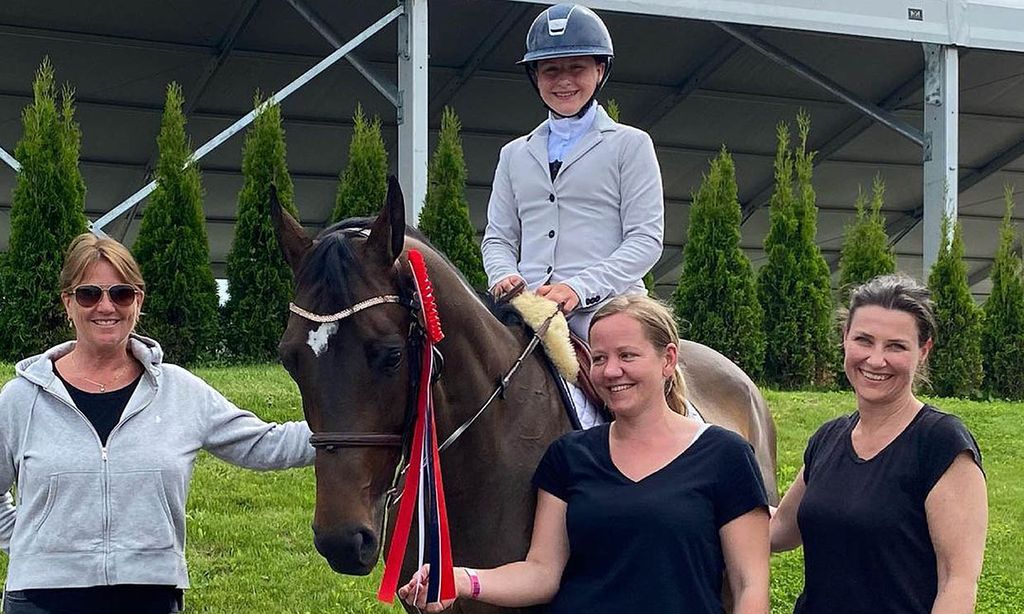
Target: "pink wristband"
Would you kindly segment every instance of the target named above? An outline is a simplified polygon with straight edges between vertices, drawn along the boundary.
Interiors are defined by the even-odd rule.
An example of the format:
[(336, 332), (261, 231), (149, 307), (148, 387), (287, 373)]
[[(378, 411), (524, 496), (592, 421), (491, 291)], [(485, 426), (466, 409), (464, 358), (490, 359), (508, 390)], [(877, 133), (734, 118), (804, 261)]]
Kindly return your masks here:
[(481, 587), (477, 571), (472, 568), (463, 568), (469, 579), (471, 588), (470, 598), (476, 600), (479, 596), (481, 591)]

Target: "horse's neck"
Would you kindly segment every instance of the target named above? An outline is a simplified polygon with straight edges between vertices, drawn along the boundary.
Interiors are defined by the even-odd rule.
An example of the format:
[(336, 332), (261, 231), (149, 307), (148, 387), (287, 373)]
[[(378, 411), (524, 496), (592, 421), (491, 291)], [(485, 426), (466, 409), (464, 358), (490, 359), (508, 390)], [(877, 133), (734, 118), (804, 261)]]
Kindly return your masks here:
[[(454, 555), (461, 564), (487, 568), (525, 557), (528, 549), (535, 501), (529, 479), (550, 442), (571, 427), (560, 403), (556, 382), (546, 369), (539, 345), (511, 378), (509, 385), (442, 456)], [(439, 263), (432, 263), (431, 273), (445, 337), (439, 345), (446, 364), (434, 392), (438, 434), (441, 440), (474, 416), (495, 392), (501, 379), (506, 376), (529, 342), (522, 328), (508, 327), (502, 324), (454, 272)], [(492, 524), (500, 517), (504, 530), (495, 532)]]
[[(462, 293), (441, 308), (448, 313), (460, 313), (461, 317), (449, 319), (449, 324), (442, 323), (448, 343), (456, 363), (446, 367), (453, 376), (456, 369), (458, 375), (446, 378), (442, 386), (449, 392), (457, 393), (456, 398), (473, 398), (473, 395), (489, 394), (498, 380), (507, 373), (526, 346), (523, 335), (498, 321), (477, 296), (465, 288), (458, 288)], [(538, 356), (530, 356), (525, 361), (537, 360)], [(480, 397), (480, 403), (487, 397)]]
[[(438, 384), (441, 400), (447, 407), (438, 407), (439, 427), (456, 428), (475, 414), (495, 391), (500, 381), (507, 376), (528, 345), (529, 339), (523, 328), (506, 326), (496, 318), (473, 291), (452, 271), (445, 268), (435, 281), (435, 295), (443, 320), (441, 325), (446, 335), (440, 347), (445, 359), (445, 371)], [(484, 413), (502, 414), (499, 419), (480, 420), (473, 429), (494, 429), (494, 437), (518, 437), (517, 429), (534, 427), (520, 423), (522, 410), (529, 410), (538, 426), (550, 426), (550, 432), (555, 432), (564, 413), (559, 409), (560, 401), (557, 384), (549, 373), (539, 345), (530, 355), (523, 358), (522, 363), (508, 384), (520, 393), (500, 395)], [(479, 445), (493, 445), (494, 438), (469, 438), (476, 439)]]

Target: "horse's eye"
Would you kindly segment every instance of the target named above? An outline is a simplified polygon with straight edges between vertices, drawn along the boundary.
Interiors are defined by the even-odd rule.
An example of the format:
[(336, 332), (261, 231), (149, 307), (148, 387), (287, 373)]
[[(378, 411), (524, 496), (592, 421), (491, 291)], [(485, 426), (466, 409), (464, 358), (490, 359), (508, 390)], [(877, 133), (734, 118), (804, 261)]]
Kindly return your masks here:
[(403, 362), (403, 357), (405, 349), (404, 339), (396, 335), (370, 341), (365, 347), (367, 366), (377, 373), (384, 375), (392, 375), (397, 373)]
[(385, 370), (392, 373), (398, 370), (402, 362), (402, 353), (400, 349), (393, 349), (385, 355), (382, 365)]

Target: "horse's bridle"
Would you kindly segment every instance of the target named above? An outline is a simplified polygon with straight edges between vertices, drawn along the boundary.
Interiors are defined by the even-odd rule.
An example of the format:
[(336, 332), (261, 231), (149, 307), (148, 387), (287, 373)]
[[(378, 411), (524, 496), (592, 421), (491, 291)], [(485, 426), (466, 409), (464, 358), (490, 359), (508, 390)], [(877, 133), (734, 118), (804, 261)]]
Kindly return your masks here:
[[(411, 366), (408, 403), (401, 433), (347, 432), (318, 432), (311, 435), (309, 442), (315, 448), (331, 452), (339, 448), (362, 447), (398, 447), (402, 451), (390, 485), (385, 492), (383, 510), (378, 534), (383, 534), (391, 508), (400, 500), (399, 485), (409, 466), (407, 452), (415, 422), (420, 369)], [(385, 304), (399, 304), (410, 310), (413, 314), (409, 337), (412, 347), (410, 354), (416, 354), (417, 339), (422, 338), (424, 334), (419, 316), (420, 307), (418, 298), (407, 299), (397, 295), (380, 295), (357, 303), (350, 307), (329, 315), (316, 314), (289, 302), (289, 310), (293, 313), (315, 323), (332, 323), (340, 321), (370, 307)], [(458, 427), (438, 448), (438, 452), (444, 451), (476, 421), (499, 395), (503, 395), (511, 379), (524, 361), (535, 349), (555, 316), (560, 312), (557, 308), (534, 333), (533, 338), (499, 382), (496, 388), (475, 414)], [(433, 358), (443, 364), (443, 358), (435, 345)]]

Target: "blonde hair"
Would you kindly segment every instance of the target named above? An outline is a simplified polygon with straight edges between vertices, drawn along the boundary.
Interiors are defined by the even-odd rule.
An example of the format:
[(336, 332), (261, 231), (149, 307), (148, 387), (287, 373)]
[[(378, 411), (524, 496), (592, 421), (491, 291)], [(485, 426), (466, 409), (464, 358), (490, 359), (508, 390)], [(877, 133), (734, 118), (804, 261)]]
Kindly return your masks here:
[[(655, 348), (663, 352), (668, 344), (678, 345), (679, 337), (677, 325), (670, 309), (659, 301), (642, 294), (616, 296), (601, 307), (590, 322), (590, 330), (601, 319), (620, 313), (630, 316), (640, 324), (645, 336)], [(685, 401), (686, 389), (685, 380), (681, 369), (677, 362), (672, 377), (665, 381), (665, 397), (670, 408), (675, 412), (685, 416), (687, 412)]]
[(67, 250), (63, 267), (60, 273), (59, 280), (62, 292), (68, 292), (81, 283), (89, 266), (102, 258), (108, 262), (118, 273), (124, 281), (144, 291), (145, 285), (139, 266), (128, 249), (114, 239), (96, 236), (90, 232), (76, 236)]

